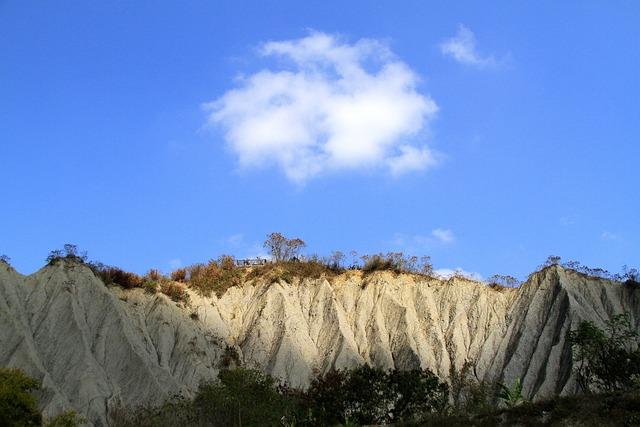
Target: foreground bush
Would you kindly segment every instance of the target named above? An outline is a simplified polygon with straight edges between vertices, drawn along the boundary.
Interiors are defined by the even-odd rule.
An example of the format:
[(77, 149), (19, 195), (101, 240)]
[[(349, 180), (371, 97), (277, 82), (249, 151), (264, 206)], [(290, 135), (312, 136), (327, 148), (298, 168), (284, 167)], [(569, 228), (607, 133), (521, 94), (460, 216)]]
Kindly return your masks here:
[(42, 418), (37, 406), (36, 400), (32, 393), (40, 388), (40, 384), (26, 375), (23, 371), (18, 369), (0, 368), (0, 426), (40, 426), (42, 422)]
[(353, 422), (360, 424), (384, 424), (392, 422), (400, 422), (419, 421), (429, 414), (442, 412), (447, 404), (449, 393), (448, 385), (437, 378), (431, 371), (418, 369), (403, 371), (395, 370), (385, 371), (364, 365), (351, 371), (343, 370), (331, 371), (314, 379), (304, 396), (315, 424), (322, 425), (332, 425)]
[(448, 387), (428, 370), (386, 371), (364, 366), (351, 371), (341, 370), (331, 371), (314, 379), (309, 389), (305, 392), (276, 383), (273, 378), (258, 371), (245, 369), (222, 370), (217, 381), (202, 383), (193, 401), (179, 397), (171, 399), (159, 407), (127, 409), (119, 406), (110, 410), (110, 426), (117, 427), (176, 425), (189, 426), (330, 426), (347, 423), (368, 424), (384, 424), (392, 422), (416, 422), (431, 414), (443, 412), (448, 400)]
[(629, 390), (635, 388), (640, 388), (640, 334), (632, 323), (629, 315), (625, 313), (614, 316), (606, 324), (605, 330), (600, 329), (592, 321), (584, 321), (580, 323), (577, 329), (569, 332), (568, 339), (573, 348), (576, 367), (578, 375), (578, 381), (584, 392)]
[[(37, 402), (33, 393), (40, 389), (40, 383), (26, 375), (22, 370), (13, 368), (0, 368), (0, 426), (5, 427), (22, 427), (39, 426), (43, 425), (43, 418), (38, 408)], [(47, 427), (76, 427), (84, 422), (84, 418), (80, 416), (74, 411), (66, 411), (49, 419), (44, 425)]]
[(53, 417), (46, 422), (45, 427), (76, 427), (86, 422), (86, 419), (83, 417), (78, 415), (75, 411), (70, 410), (61, 413)]
[(121, 406), (116, 406), (109, 411), (109, 425), (114, 427), (215, 426), (282, 426), (284, 421), (296, 419), (297, 401), (275, 383), (273, 378), (256, 370), (235, 369), (220, 371), (218, 380), (202, 384), (193, 400), (177, 396), (157, 407), (148, 407), (128, 408)]

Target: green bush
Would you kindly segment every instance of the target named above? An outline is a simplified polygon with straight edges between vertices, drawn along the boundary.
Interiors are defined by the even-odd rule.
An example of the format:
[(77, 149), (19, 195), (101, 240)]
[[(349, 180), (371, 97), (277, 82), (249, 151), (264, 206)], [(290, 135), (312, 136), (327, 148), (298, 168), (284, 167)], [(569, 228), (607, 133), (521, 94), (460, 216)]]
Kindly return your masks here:
[(605, 330), (600, 329), (592, 321), (584, 321), (579, 324), (578, 329), (568, 332), (568, 340), (572, 346), (579, 384), (584, 391), (589, 392), (602, 390), (607, 391), (628, 390), (640, 386), (640, 336), (627, 313), (614, 316), (606, 324)]
[(86, 422), (85, 418), (77, 414), (75, 411), (70, 410), (61, 413), (57, 415), (52, 418), (46, 423), (46, 427), (77, 427)]
[(37, 406), (37, 402), (32, 393), (40, 388), (40, 384), (35, 380), (29, 377), (21, 369), (0, 368), (0, 426), (13, 427), (41, 426), (42, 418)]
[(443, 412), (447, 404), (449, 392), (448, 385), (437, 378), (431, 371), (418, 369), (403, 371), (395, 370), (385, 371), (364, 365), (351, 371), (343, 370), (333, 370), (316, 377), (305, 394), (305, 399), (314, 422), (324, 425), (332, 425), (353, 422), (360, 424), (384, 424), (392, 422), (408, 422), (419, 421), (430, 414)]
[(220, 371), (218, 381), (206, 383), (200, 387), (194, 400), (195, 409), (201, 418), (214, 425), (263, 426), (280, 426), (282, 418), (292, 417), (293, 413), (292, 407), (277, 390), (274, 379), (256, 370), (238, 369)]
[(474, 364), (466, 361), (459, 371), (452, 364), (449, 374), (451, 402), (451, 412), (455, 414), (463, 415), (487, 413), (495, 408), (495, 398), (497, 394), (497, 384), (487, 382), (478, 378)]

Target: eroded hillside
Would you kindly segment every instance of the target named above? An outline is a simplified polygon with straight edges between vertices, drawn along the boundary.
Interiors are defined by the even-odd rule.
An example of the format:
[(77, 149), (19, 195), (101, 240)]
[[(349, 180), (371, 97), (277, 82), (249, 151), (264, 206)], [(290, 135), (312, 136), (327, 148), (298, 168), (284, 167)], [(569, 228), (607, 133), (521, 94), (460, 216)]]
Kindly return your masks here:
[(266, 283), (257, 279), (229, 289), (222, 295), (203, 298), (189, 290), (189, 303), (173, 301), (163, 294), (105, 286), (87, 266), (78, 263), (58, 262), (26, 277), (0, 262), (0, 366), (17, 366), (43, 382), (41, 401), (45, 412), (51, 414), (70, 407), (85, 415), (97, 425), (104, 425), (108, 406), (120, 400), (129, 404), (158, 401), (176, 393), (191, 393), (201, 381), (215, 378), (228, 347), (235, 348), (244, 366), (257, 367), (296, 386), (305, 386), (314, 372), (366, 363), (385, 368), (427, 367), (446, 379), (451, 365), (459, 369), (465, 361), (475, 362), (480, 378), (510, 382), (521, 377), (527, 397), (538, 398), (575, 391), (571, 349), (566, 340), (566, 332), (587, 318), (602, 326), (614, 313), (629, 312), (635, 325), (640, 326), (640, 292), (635, 289), (554, 266), (533, 275), (520, 289), (495, 290), (481, 283), (455, 278), (445, 281), (421, 276), (380, 272), (364, 277), (360, 271), (349, 271), (331, 279), (295, 279), (291, 282)]

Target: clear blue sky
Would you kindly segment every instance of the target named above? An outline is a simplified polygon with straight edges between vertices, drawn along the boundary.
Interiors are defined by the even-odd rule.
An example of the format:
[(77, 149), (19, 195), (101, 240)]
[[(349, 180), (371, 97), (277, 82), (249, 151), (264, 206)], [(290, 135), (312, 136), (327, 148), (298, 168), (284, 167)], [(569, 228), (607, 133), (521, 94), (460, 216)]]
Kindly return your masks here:
[[(324, 254), (336, 249), (364, 252), (399, 251), (431, 255), (437, 268), (460, 268), (487, 276), (497, 272), (524, 277), (550, 254), (617, 271), (622, 264), (638, 265), (640, 249), (640, 142), (640, 3), (635, 1), (511, 2), (409, 2), (324, 2), (198, 1), (172, 2), (0, 1), (0, 252), (9, 255), (17, 269), (25, 274), (40, 268), (49, 250), (71, 241), (88, 250), (91, 258), (139, 272), (155, 267), (165, 270), (228, 253), (241, 257), (258, 254), (265, 235), (273, 230), (306, 239), (309, 251)], [(252, 98), (273, 90), (278, 76), (289, 76), (273, 105)], [(353, 65), (369, 80), (344, 76), (340, 67)], [(269, 113), (295, 99), (276, 126)], [(398, 64), (407, 73), (383, 78), (381, 69)], [(313, 50), (304, 43), (325, 38), (329, 45)], [(358, 97), (373, 87), (381, 97)], [(316, 78), (329, 92), (316, 95)], [(260, 74), (267, 80), (251, 83)], [(354, 55), (345, 61), (340, 52)]]

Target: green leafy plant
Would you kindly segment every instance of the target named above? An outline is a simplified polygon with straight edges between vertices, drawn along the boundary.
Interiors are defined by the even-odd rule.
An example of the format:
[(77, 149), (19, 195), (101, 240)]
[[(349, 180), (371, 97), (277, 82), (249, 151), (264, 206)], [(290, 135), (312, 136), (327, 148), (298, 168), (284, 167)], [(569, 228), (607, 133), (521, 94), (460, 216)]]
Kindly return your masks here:
[(498, 397), (508, 408), (512, 408), (520, 405), (526, 402), (523, 396), (522, 391), (523, 389), (521, 381), (518, 377), (514, 383), (513, 387), (509, 387), (502, 383), (498, 383), (499, 391)]
[(39, 390), (40, 386), (39, 382), (29, 377), (21, 369), (0, 368), (0, 426), (14, 427), (40, 426), (42, 422), (42, 418), (37, 406), (37, 401), (32, 393)]
[(61, 413), (48, 420), (45, 425), (47, 427), (77, 427), (86, 422), (86, 418), (82, 417), (73, 410), (69, 410)]

